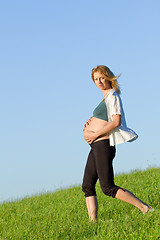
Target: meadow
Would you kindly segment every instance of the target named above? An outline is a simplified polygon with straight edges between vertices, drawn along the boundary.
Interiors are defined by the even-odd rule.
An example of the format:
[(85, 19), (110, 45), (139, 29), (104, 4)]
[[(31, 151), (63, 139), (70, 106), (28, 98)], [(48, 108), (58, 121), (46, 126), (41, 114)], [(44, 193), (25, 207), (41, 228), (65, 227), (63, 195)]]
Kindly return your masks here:
[(5, 202), (0, 205), (0, 239), (13, 240), (52, 239), (56, 240), (61, 239), (65, 240), (68, 239), (88, 239), (96, 240), (106, 239), (141, 240), (152, 239), (156, 240), (160, 239), (160, 168), (151, 168), (145, 171), (136, 171), (129, 174), (122, 174), (115, 177), (115, 183), (133, 192), (138, 197), (155, 208), (155, 212), (143, 214), (140, 210), (129, 204), (106, 196), (101, 191), (99, 183), (97, 183), (97, 196), (99, 204), (98, 222), (96, 224), (92, 223), (89, 223), (88, 218), (84, 195), (81, 189), (81, 186), (72, 187), (67, 189), (63, 189), (52, 193), (43, 194), (26, 198), (12, 202)]

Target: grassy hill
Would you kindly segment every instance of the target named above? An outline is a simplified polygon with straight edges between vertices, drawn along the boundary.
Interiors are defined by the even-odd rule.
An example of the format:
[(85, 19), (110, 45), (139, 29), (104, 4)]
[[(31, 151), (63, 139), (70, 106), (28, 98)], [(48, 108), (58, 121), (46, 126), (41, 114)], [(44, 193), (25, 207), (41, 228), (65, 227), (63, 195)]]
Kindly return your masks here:
[(127, 174), (123, 174), (115, 178), (115, 183), (131, 191), (138, 197), (156, 208), (154, 212), (143, 215), (140, 210), (128, 204), (116, 199), (109, 198), (103, 194), (98, 183), (97, 186), (97, 192), (99, 204), (98, 224), (93, 224), (89, 223), (88, 220), (87, 210), (85, 204), (85, 199), (80, 186), (55, 192), (51, 194), (45, 194), (38, 196), (34, 196), (30, 198), (26, 198), (19, 201), (0, 204), (0, 239), (30, 240), (35, 239), (64, 239), (81, 239), (93, 240), (108, 239), (138, 240), (141, 239), (160, 239), (160, 168), (154, 168), (143, 171), (138, 171)]

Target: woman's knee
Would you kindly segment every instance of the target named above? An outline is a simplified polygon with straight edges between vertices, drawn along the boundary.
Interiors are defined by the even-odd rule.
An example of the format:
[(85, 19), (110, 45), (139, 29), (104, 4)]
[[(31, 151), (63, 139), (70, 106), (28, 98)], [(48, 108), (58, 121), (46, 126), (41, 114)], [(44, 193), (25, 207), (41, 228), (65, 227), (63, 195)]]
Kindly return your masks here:
[(117, 192), (119, 188), (118, 186), (114, 185), (107, 185), (105, 186), (101, 186), (101, 188), (104, 194), (111, 197), (115, 198)]
[(82, 184), (82, 190), (85, 194), (85, 197), (94, 196), (96, 196), (95, 186), (91, 186), (86, 184)]

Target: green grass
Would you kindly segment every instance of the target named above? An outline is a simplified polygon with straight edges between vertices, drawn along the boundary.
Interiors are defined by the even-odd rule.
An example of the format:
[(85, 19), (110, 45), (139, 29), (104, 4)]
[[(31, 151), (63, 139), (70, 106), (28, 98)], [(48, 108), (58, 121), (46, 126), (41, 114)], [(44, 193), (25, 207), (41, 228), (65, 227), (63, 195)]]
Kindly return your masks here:
[(105, 239), (124, 239), (122, 240), (160, 239), (160, 168), (154, 168), (143, 171), (137, 171), (129, 174), (125, 174), (115, 177), (115, 183), (133, 192), (138, 197), (155, 208), (154, 212), (143, 215), (141, 211), (129, 204), (123, 202), (119, 200), (108, 197), (103, 194), (98, 183), (97, 184), (97, 192), (99, 204), (98, 223), (94, 224), (89, 223), (88, 220), (87, 210), (85, 204), (85, 199), (80, 186), (58, 191), (54, 193), (41, 195), (23, 199), (19, 201), (4, 203), (0, 205), (0, 239), (24, 240), (41, 239), (75, 239), (88, 239), (96, 240)]

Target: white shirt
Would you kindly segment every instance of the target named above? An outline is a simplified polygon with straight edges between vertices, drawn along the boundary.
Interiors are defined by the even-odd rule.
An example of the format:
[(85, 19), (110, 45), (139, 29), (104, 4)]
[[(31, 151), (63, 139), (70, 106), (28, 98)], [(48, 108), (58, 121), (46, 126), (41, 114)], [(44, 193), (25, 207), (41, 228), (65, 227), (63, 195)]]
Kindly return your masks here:
[(126, 123), (125, 116), (121, 99), (114, 89), (111, 89), (105, 97), (105, 101), (107, 108), (108, 118), (108, 122), (114, 121), (113, 120), (112, 116), (116, 114), (121, 115), (121, 126), (118, 127), (113, 130), (109, 133), (110, 145), (113, 146), (122, 143), (127, 142), (131, 142), (137, 139), (138, 137), (138, 135), (131, 129), (127, 127)]

